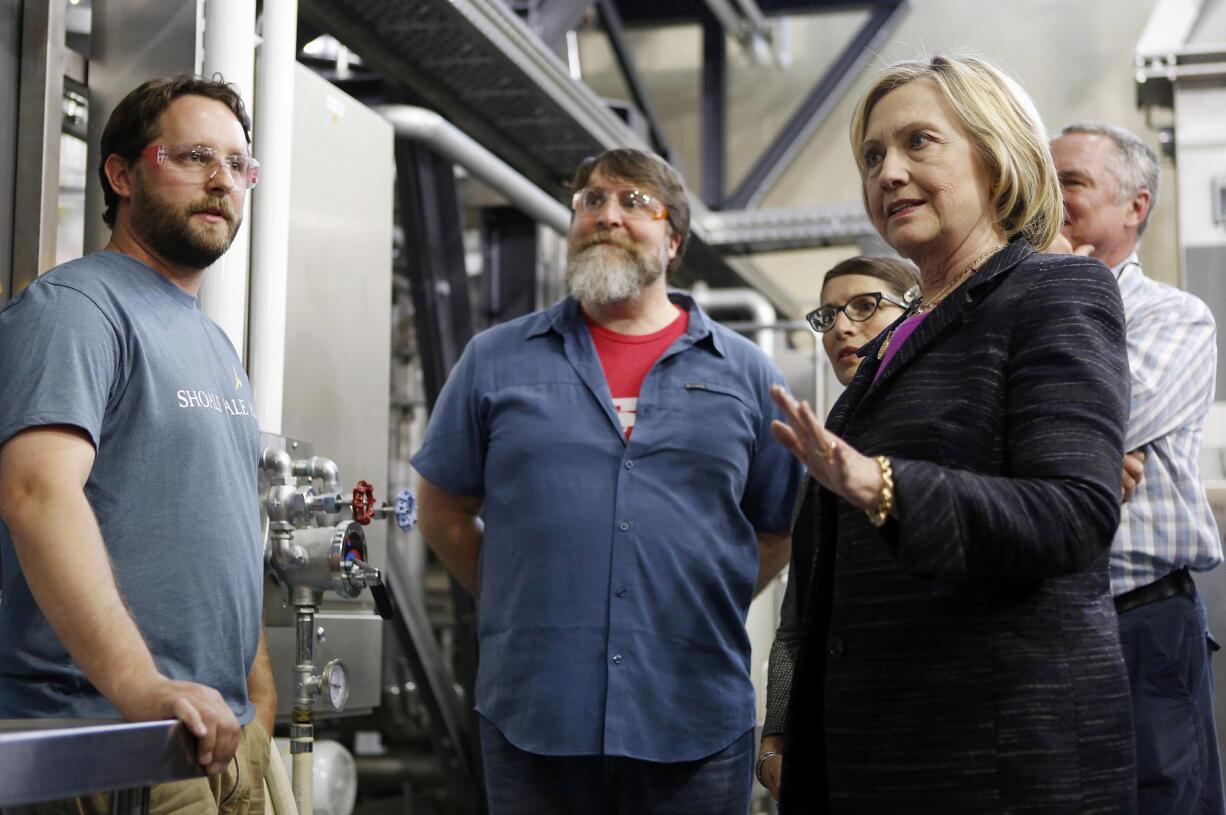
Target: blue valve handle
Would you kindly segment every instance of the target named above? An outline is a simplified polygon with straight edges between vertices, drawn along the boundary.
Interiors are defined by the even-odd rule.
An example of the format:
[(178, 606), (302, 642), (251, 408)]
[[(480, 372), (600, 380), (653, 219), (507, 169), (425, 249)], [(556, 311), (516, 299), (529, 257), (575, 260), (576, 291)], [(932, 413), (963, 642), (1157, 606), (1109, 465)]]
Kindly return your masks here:
[(410, 488), (404, 488), (396, 495), (394, 513), (397, 525), (401, 530), (410, 531), (417, 525), (417, 500)]

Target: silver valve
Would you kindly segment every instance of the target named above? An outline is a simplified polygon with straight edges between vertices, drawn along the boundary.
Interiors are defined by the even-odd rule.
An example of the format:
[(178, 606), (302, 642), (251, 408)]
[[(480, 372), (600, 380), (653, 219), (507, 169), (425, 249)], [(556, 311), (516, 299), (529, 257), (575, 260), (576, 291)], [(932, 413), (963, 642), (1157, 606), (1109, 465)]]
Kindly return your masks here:
[(345, 581), (352, 586), (355, 594), (362, 588), (369, 588), (376, 605), (377, 613), (384, 619), (391, 619), (394, 614), (394, 608), (382, 579), (381, 571), (377, 568), (358, 559), (351, 559), (343, 562), (342, 569)]
[(381, 584), (381, 573), (379, 569), (359, 559), (354, 558), (344, 561), (341, 566), (344, 579), (348, 584), (358, 590), (371, 586)]
[(315, 494), (308, 489), (305, 498), (305, 507), (307, 511), (332, 514), (341, 512), (348, 502), (342, 493), (331, 493)]

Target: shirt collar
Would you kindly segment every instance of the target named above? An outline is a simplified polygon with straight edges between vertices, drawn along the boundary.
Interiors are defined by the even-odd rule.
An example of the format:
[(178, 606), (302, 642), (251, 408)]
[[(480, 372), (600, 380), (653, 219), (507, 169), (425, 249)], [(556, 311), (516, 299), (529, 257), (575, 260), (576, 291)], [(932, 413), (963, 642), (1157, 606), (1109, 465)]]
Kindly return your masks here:
[(1137, 254), (1135, 251), (1110, 270), (1116, 278), (1122, 292), (1135, 288), (1143, 280), (1143, 274)]
[[(527, 336), (533, 338), (553, 331), (562, 336), (573, 335), (586, 326), (577, 301), (573, 296), (568, 296), (542, 312), (538, 312)], [(669, 291), (668, 296), (671, 302), (685, 309), (689, 315), (688, 326), (685, 336), (691, 344), (706, 344), (721, 357), (725, 356), (724, 341), (712, 328), (712, 321), (689, 295), (678, 291)]]

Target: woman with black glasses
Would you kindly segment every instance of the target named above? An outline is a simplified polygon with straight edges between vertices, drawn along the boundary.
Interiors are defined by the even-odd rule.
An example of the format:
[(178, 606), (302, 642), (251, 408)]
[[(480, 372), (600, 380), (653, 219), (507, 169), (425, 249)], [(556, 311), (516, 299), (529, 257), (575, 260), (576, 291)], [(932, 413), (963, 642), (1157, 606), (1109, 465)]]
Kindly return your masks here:
[(822, 335), (823, 345), (840, 383), (845, 386), (851, 379), (860, 364), (859, 348), (883, 331), (914, 303), (920, 292), (914, 266), (897, 258), (857, 256), (844, 261), (831, 268), (825, 275), (821, 292), (821, 306), (805, 316), (811, 327)]
[[(920, 291), (915, 267), (900, 258), (857, 256), (838, 263), (825, 274), (820, 294), (820, 306), (806, 315), (809, 325), (821, 335), (823, 346), (839, 382), (847, 386), (860, 364), (859, 349), (895, 322), (917, 299)], [(769, 662), (766, 714), (757, 767), (757, 777), (777, 801), (779, 796), (784, 746), (783, 735), (794, 667), (803, 632), (796, 602), (796, 580), (789, 579), (782, 605), (779, 623)]]

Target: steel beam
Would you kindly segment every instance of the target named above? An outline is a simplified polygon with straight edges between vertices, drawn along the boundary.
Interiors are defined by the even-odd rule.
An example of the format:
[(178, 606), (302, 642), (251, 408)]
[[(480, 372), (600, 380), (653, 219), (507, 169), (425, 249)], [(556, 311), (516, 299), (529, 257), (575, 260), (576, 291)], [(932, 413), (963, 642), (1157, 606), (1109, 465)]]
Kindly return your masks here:
[(660, 125), (660, 120), (647, 94), (645, 86), (638, 72), (626, 38), (621, 16), (616, 7), (614, 0), (597, 0), (600, 16), (611, 46), (614, 52), (632, 96), (634, 102), (647, 120), (652, 146), (668, 163), (673, 163), (673, 156)]
[(0, 0), (0, 308), (5, 305), (10, 295), (12, 263), (15, 178), (17, 163), (17, 130), (22, 24), (22, 0)]
[(727, 103), (726, 42), (724, 27), (713, 17), (703, 21), (703, 60), (701, 78), (701, 169), (700, 183), (701, 193), (706, 205), (716, 210), (722, 206), (725, 188), (726, 162), (726, 107)]
[(708, 243), (729, 256), (837, 245), (858, 245), (877, 234), (859, 203), (826, 206), (710, 212), (702, 216)]
[(594, 5), (595, 0), (541, 0), (533, 16), (533, 28), (549, 48), (560, 49), (563, 44), (562, 39), (567, 32), (576, 29), (590, 8)]
[(482, 226), (484, 254), (485, 314), (487, 324), (492, 325), (529, 314), (536, 309), (538, 229), (534, 220), (513, 207), (489, 207), (482, 210)]
[(447, 377), (473, 333), (472, 317), (465, 266), (460, 209), (452, 164), (418, 143), (397, 137), (395, 150), (401, 221), (404, 232), (416, 327), (428, 406), (431, 410)]
[(59, 162), (62, 121), (66, 3), (28, 1), (23, 4), (20, 80), (17, 127), (17, 156), (13, 221), (12, 284), (10, 295), (19, 291), (54, 265), (58, 222)]
[(876, 0), (868, 20), (802, 102), (792, 117), (747, 173), (736, 189), (728, 198), (726, 204), (728, 208), (743, 209), (757, 205), (840, 98), (861, 67), (876, 53), (879, 43), (890, 33), (900, 20), (908, 0)]
[[(299, 0), (300, 17), (331, 33), (360, 55), (366, 65), (382, 75), (390, 88), (410, 90), (418, 104), (427, 105), (543, 189), (561, 197), (566, 183), (582, 160), (611, 147), (651, 148), (649, 144), (621, 121), (591, 89), (571, 77), (564, 63), (551, 53), (522, 20), (501, 2), (470, 0)], [(751, 285), (767, 294), (783, 312), (799, 316), (800, 309), (785, 291), (744, 258), (729, 262), (716, 251), (704, 251), (700, 216), (707, 208), (695, 199), (691, 245), (677, 277), (678, 285), (701, 278), (714, 287)]]

